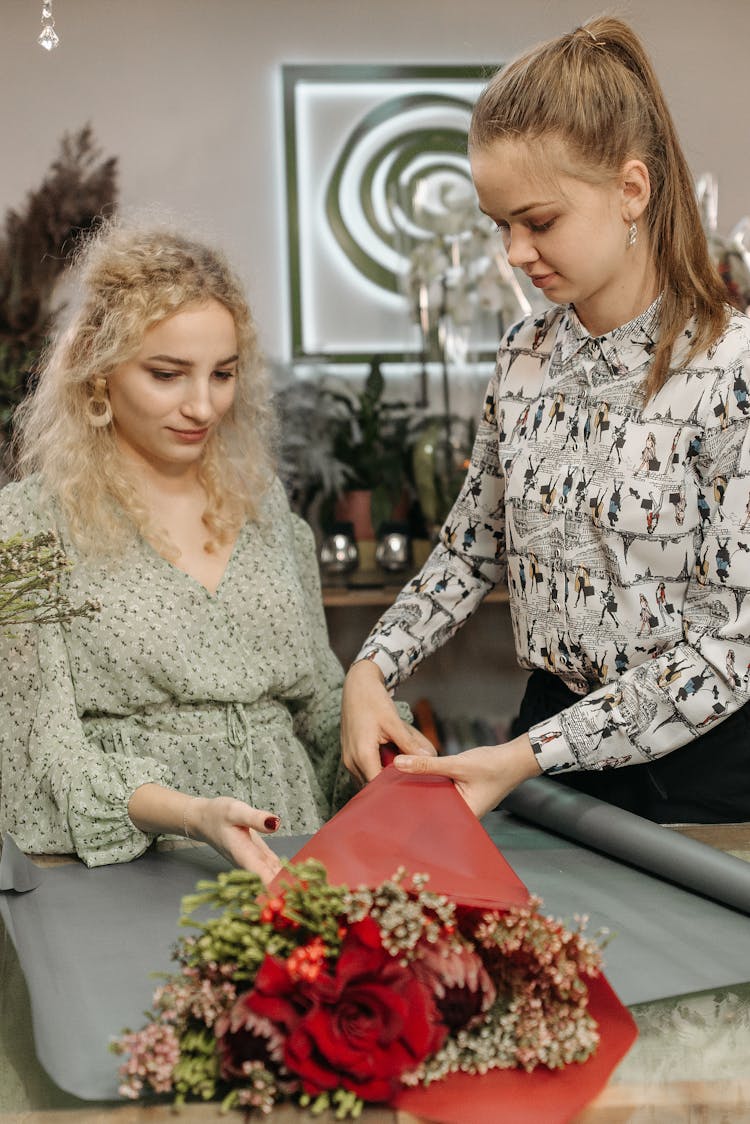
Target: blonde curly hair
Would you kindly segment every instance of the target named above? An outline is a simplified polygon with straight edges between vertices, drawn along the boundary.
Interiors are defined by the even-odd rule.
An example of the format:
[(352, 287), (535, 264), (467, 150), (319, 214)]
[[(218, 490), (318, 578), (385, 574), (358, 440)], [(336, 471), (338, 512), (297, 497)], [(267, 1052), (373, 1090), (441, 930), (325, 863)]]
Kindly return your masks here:
[(118, 451), (113, 426), (91, 426), (89, 409), (95, 378), (106, 377), (138, 353), (147, 329), (186, 307), (216, 300), (233, 315), (238, 343), (237, 388), (234, 403), (207, 445), (198, 476), (208, 498), (203, 520), (209, 535), (206, 550), (231, 539), (244, 518), (258, 518), (261, 499), (272, 481), (275, 426), (269, 379), (261, 358), (255, 325), (240, 282), (221, 252), (191, 238), (162, 227), (138, 228), (114, 220), (102, 225), (86, 240), (75, 257), (73, 269), (79, 283), (79, 302), (67, 325), (52, 343), (42, 366), (37, 389), (18, 407), (14, 419), (14, 460), (18, 477), (38, 473), (44, 495), (59, 503), (71, 538), (82, 555), (97, 556), (119, 552), (136, 531), (169, 555), (177, 555), (163, 529), (153, 525), (147, 507)]

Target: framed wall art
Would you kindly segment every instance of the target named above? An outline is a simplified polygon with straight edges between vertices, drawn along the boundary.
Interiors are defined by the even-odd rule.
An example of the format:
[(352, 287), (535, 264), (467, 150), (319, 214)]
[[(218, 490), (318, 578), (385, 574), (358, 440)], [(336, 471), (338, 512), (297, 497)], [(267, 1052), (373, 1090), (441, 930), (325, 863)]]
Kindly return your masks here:
[[(376, 354), (393, 361), (411, 361), (424, 350), (425, 336), (420, 330), (419, 296), (410, 286), (415, 255), (429, 253), (437, 234), (456, 222), (455, 213), (478, 215), (466, 151), (471, 108), (494, 68), (475, 66), (436, 66), (289, 65), (283, 67), (290, 300), (290, 347), (292, 360), (316, 359), (342, 363), (366, 361)], [(494, 351), (498, 336), (492, 323), (484, 350)]]

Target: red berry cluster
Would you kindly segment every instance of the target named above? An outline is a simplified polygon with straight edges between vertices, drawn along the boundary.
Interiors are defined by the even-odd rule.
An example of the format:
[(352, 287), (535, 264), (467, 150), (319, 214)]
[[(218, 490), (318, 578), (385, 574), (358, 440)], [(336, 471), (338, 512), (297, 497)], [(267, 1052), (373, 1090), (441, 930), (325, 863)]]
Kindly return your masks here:
[(293, 930), (299, 928), (298, 922), (293, 919), (286, 916), (284, 912), (285, 904), (285, 899), (281, 896), (268, 899), (260, 914), (260, 919), (262, 923), (271, 925), (278, 930), (292, 929)]
[(286, 965), (290, 978), (294, 981), (304, 980), (310, 982), (315, 981), (323, 969), (327, 951), (326, 947), (320, 936), (316, 936), (311, 942), (295, 949), (287, 958)]

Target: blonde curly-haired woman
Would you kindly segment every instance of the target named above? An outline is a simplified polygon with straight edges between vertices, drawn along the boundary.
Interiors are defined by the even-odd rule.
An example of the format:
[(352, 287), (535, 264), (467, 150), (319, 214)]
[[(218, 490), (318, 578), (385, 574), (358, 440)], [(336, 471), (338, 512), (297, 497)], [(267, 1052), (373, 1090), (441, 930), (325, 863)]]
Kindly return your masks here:
[(179, 233), (107, 224), (85, 245), (76, 266), (81, 293), (76, 310), (49, 353), (35, 393), (19, 408), (15, 421), (19, 480), (0, 491), (0, 538), (55, 528), (73, 565), (66, 579), (71, 599), (95, 598), (102, 608), (92, 620), (81, 616), (61, 625), (27, 626), (2, 639), (4, 676), (0, 689), (0, 833), (8, 832), (28, 852), (74, 852), (90, 866), (126, 861), (140, 855), (157, 835), (174, 833), (209, 843), (233, 864), (272, 878), (279, 862), (262, 837), (282, 825), (286, 833), (314, 832), (330, 811), (337, 768), (341, 667), (328, 646), (312, 532), (290, 509), (272, 466), (273, 414), (253, 322), (241, 285), (220, 253)]

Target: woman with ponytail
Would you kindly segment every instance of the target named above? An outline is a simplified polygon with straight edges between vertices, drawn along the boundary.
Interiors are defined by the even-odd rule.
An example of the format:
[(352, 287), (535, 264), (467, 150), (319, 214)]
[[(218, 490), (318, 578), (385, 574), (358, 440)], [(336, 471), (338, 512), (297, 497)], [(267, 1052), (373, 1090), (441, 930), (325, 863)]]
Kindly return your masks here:
[[(377, 623), (346, 678), (343, 713), (344, 763), (362, 781), (378, 772), (378, 744), (392, 740), (401, 750), (397, 768), (450, 776), (479, 816), (525, 779), (543, 773), (656, 821), (726, 822), (750, 818), (750, 478), (750, 320), (726, 304), (726, 293), (710, 258), (690, 175), (665, 98), (643, 45), (630, 27), (616, 18), (600, 17), (519, 57), (493, 77), (474, 107), (468, 148), (479, 205), (503, 233), (508, 257), (552, 303), (547, 311), (513, 326), (501, 342), (467, 479), (425, 568)], [(464, 623), (491, 588), (508, 585), (519, 664), (532, 671), (510, 741), (442, 758), (397, 716), (390, 694), (400, 681)], [(542, 423), (531, 443), (524, 417), (549, 415), (555, 402), (555, 425)], [(558, 477), (571, 485), (550, 504), (550, 485)]]

